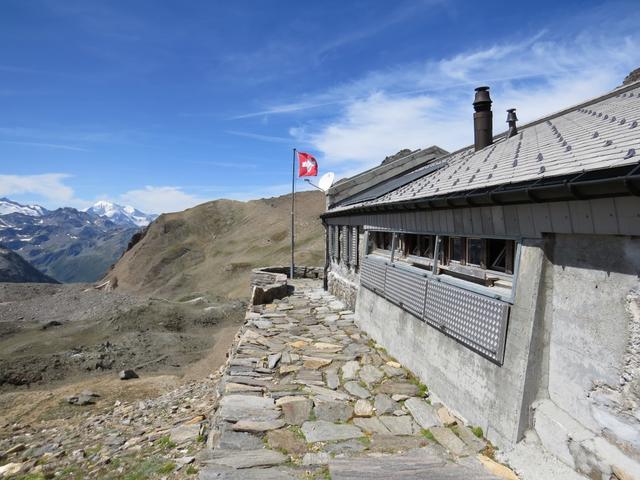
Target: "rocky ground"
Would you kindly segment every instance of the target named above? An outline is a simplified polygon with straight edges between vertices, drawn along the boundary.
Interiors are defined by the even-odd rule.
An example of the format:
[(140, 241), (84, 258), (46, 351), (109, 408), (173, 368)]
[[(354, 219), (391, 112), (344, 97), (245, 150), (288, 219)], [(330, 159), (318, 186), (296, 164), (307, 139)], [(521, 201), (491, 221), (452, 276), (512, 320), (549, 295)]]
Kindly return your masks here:
[[(199, 426), (215, 400), (215, 380), (208, 376), (225, 362), (226, 354), (245, 315), (246, 305), (242, 302), (211, 299), (196, 294), (174, 301), (99, 290), (87, 285), (0, 284), (0, 476), (32, 479), (49, 478), (147, 478), (158, 475), (172, 463), (171, 471), (184, 463), (186, 472), (189, 453), (198, 449), (199, 434), (183, 436)], [(118, 373), (126, 368), (136, 372), (137, 378), (121, 380)]]
[(46, 385), (50, 386), (62, 382), (67, 383), (105, 374), (112, 375), (125, 367), (152, 372), (180, 374), (184, 367), (203, 358), (213, 342), (218, 330), (243, 318), (245, 307), (241, 301), (218, 301), (195, 295), (176, 301), (98, 290), (87, 284), (69, 284), (65, 285), (0, 283), (0, 393)]
[[(33, 480), (44, 478), (149, 478), (252, 479), (471, 478), (478, 479), (517, 478), (512, 471), (492, 459), (494, 450), (479, 430), (468, 427), (430, 396), (428, 389), (355, 326), (353, 313), (345, 310), (343, 304), (319, 288), (318, 282), (299, 280), (293, 295), (277, 303), (252, 308), (246, 315), (247, 321), (238, 333), (226, 364), (219, 370), (157, 397), (144, 400), (110, 402), (98, 411), (91, 405), (72, 407), (85, 410), (81, 416), (32, 423), (9, 421), (0, 424), (0, 476)], [(105, 403), (89, 391), (77, 393), (75, 398)], [(121, 382), (143, 382), (143, 378)]]

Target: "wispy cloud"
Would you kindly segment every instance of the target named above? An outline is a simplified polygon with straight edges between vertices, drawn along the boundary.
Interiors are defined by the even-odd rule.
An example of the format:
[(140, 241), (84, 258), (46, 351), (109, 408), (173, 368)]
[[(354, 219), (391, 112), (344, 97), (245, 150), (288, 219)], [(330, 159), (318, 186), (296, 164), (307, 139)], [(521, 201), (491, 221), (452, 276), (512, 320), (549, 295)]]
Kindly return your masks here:
[(72, 176), (71, 175), (62, 173), (49, 173), (37, 175), (0, 175), (0, 196), (22, 195), (27, 194), (36, 195), (56, 203), (68, 204), (74, 200), (74, 190), (63, 182)]
[(278, 105), (262, 110), (247, 113), (234, 116), (232, 119), (244, 119), (248, 118), (259, 117), (276, 114), (284, 114), (297, 112), (306, 110), (335, 105), (347, 103), (346, 99), (339, 100), (323, 101), (319, 99), (315, 101), (303, 102), (305, 101)]
[[(520, 42), (490, 45), (485, 48), (459, 53), (450, 57), (405, 65), (397, 65), (387, 70), (372, 72), (353, 82), (339, 86), (304, 99), (307, 105), (327, 104), (330, 100), (342, 104), (337, 112), (321, 124), (301, 121), (289, 131), (300, 142), (309, 143), (322, 153), (323, 163), (341, 172), (376, 165), (386, 156), (404, 148), (419, 148), (436, 144), (451, 151), (469, 144), (472, 138), (472, 111), (473, 87), (486, 84), (491, 85), (494, 102), (495, 132), (502, 131), (504, 110), (515, 106), (521, 121), (526, 122), (603, 93), (620, 84), (625, 75), (640, 62), (640, 52), (637, 48), (640, 35), (602, 38), (581, 34), (569, 40), (547, 40), (544, 32)], [(272, 112), (287, 110), (282, 106), (273, 106)]]
[(45, 148), (65, 150), (83, 152), (89, 152), (90, 150), (80, 147), (71, 145), (57, 144), (37, 142), (33, 142), (13, 141), (0, 140), (0, 143), (32, 147)]
[(231, 130), (227, 130), (224, 132), (232, 135), (244, 137), (267, 142), (280, 143), (292, 143), (293, 138), (282, 137), (269, 135), (256, 134), (256, 133)]
[(242, 168), (244, 169), (249, 168), (251, 169), (259, 167), (257, 163), (246, 162), (242, 161), (218, 161), (194, 160), (187, 163), (206, 165), (211, 166), (219, 168)]
[(149, 136), (140, 130), (128, 130), (116, 129), (112, 130), (68, 127), (64, 128), (58, 127), (25, 127), (21, 126), (13, 127), (0, 127), (0, 136), (5, 138), (0, 143), (39, 147), (55, 148), (79, 151), (90, 151), (86, 144), (119, 144), (147, 146), (137, 140)]
[(118, 200), (123, 203), (130, 204), (145, 212), (152, 213), (163, 213), (180, 211), (194, 206), (209, 200), (186, 192), (182, 188), (175, 186), (152, 186), (148, 185), (143, 188), (130, 190), (120, 195)]

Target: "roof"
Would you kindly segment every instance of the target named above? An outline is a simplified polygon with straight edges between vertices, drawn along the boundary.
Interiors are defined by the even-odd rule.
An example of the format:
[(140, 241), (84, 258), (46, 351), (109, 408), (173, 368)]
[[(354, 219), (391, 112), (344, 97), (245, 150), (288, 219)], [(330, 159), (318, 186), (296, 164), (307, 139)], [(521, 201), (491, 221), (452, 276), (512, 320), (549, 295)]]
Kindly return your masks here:
[[(327, 193), (330, 207), (335, 204), (343, 202), (351, 203), (355, 197), (376, 187), (384, 182), (398, 178), (423, 166), (430, 163), (435, 159), (450, 153), (437, 146), (430, 147), (412, 152), (410, 154), (390, 162), (385, 163), (348, 178), (341, 180), (332, 186)], [(405, 185), (401, 183), (396, 186)], [(386, 193), (387, 190), (381, 193)]]
[(640, 159), (640, 82), (614, 90), (607, 94), (520, 127), (518, 134), (508, 139), (502, 134), (494, 138), (494, 144), (476, 152), (472, 145), (437, 160), (446, 163), (443, 167), (381, 195), (376, 198), (349, 205), (340, 204), (331, 212), (431, 198), (469, 190), (474, 190), (529, 181), (637, 164)]

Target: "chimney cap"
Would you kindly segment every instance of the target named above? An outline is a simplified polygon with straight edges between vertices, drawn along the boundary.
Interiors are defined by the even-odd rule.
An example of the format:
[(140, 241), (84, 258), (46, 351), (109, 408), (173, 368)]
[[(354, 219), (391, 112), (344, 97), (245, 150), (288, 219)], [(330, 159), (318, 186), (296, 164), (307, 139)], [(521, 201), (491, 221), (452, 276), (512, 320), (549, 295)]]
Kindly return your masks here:
[(492, 102), (490, 95), (488, 86), (482, 86), (475, 88), (475, 95), (473, 104), (476, 111), (486, 111), (490, 110)]
[(508, 113), (506, 122), (508, 123), (510, 122), (514, 122), (518, 120), (516, 113), (516, 108), (509, 108), (511, 109), (507, 109), (507, 113)]

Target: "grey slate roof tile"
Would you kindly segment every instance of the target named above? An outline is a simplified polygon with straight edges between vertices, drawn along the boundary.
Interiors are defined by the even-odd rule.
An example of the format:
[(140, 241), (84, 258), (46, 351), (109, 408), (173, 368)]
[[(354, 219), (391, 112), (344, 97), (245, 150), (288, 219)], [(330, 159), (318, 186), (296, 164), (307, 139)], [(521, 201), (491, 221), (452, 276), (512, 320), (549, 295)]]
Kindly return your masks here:
[(400, 187), (373, 200), (347, 206), (338, 206), (331, 211), (347, 210), (356, 207), (396, 202), (411, 199), (426, 198), (461, 191), (495, 186), (556, 176), (635, 164), (640, 160), (640, 83), (618, 94), (602, 96), (573, 109), (521, 127), (518, 135), (508, 139), (501, 137), (494, 144), (476, 152), (471, 146), (443, 157), (439, 161), (446, 162), (446, 166)]

